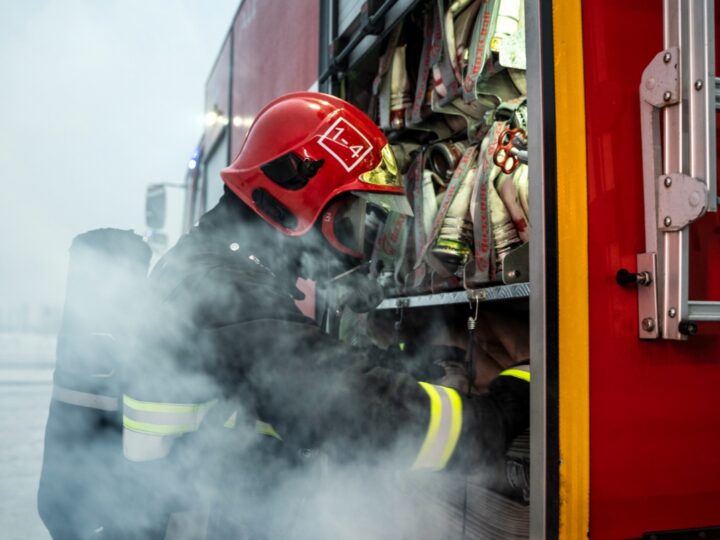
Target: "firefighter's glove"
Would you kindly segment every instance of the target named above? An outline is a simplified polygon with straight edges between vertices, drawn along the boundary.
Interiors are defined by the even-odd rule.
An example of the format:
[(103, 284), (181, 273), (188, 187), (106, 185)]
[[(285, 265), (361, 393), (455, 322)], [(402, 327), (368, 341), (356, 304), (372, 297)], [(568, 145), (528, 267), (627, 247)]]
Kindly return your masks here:
[(464, 350), (455, 347), (445, 346), (432, 346), (426, 348), (426, 358), (433, 367), (436, 375), (430, 380), (435, 384), (452, 388), (464, 394), (468, 393), (469, 383), (469, 376), (466, 368), (465, 357), (466, 354)]
[(460, 362), (449, 360), (437, 360), (435, 364), (443, 369), (443, 373), (441, 377), (437, 378), (433, 382), (438, 385), (453, 388), (462, 394), (468, 394), (470, 385), (470, 378), (464, 361)]
[[(467, 376), (464, 366), (464, 360), (465, 352), (459, 348), (447, 346), (426, 346), (415, 348), (410, 345), (406, 348), (404, 362), (405, 368), (416, 380), (430, 381), (434, 383), (455, 388), (459, 390), (465, 391), (467, 387)], [(464, 380), (464, 386), (460, 382)], [(458, 388), (458, 384), (464, 388)]]

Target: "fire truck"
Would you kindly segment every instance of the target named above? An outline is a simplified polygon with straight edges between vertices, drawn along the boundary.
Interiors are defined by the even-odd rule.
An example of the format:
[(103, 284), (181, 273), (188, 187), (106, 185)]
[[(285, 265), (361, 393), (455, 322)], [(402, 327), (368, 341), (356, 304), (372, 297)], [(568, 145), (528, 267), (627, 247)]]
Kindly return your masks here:
[[(439, 229), (450, 217), (449, 187), (462, 187), (462, 156), (471, 156), (477, 185), (484, 167), (495, 170), (481, 187), (471, 185), (470, 207), (442, 251), (432, 221), (424, 239), (446, 272), (431, 264), (417, 281), (398, 280), (399, 262), (390, 278), (391, 294), (378, 308), (401, 314), (414, 310), (494, 308), (512, 304), (528, 311), (532, 362), (528, 536), (532, 538), (655, 539), (720, 538), (720, 324), (720, 282), (711, 271), (720, 260), (717, 203), (715, 29), (714, 3), (709, 0), (475, 0), (242, 0), (206, 83), (205, 130), (187, 165), (182, 229), (187, 230), (222, 196), (219, 172), (238, 152), (256, 113), (270, 100), (289, 91), (318, 90), (346, 98), (376, 118), (397, 150), (424, 154), (423, 163), (412, 159), (406, 171), (409, 192), (434, 175)], [(403, 228), (387, 218), (416, 242), (412, 272), (423, 266), (416, 233), (421, 226), (417, 210), (414, 223)], [(514, 241), (503, 245), (492, 222), (509, 212)], [(163, 226), (157, 216), (162, 189), (149, 190), (148, 208), (155, 230)], [(437, 149), (441, 168), (412, 178), (412, 166), (435, 167), (428, 155)], [(493, 213), (498, 196), (504, 204), (502, 177), (515, 191), (501, 212)], [(511, 201), (518, 202), (530, 226), (520, 225)], [(512, 170), (526, 169), (524, 184)]]

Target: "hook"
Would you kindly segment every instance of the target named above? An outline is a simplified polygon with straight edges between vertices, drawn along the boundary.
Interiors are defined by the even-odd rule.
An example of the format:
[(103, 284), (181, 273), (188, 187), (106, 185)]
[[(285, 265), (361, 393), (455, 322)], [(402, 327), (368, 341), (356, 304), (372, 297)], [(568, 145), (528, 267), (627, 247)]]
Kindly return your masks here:
[(399, 305), (396, 309), (397, 315), (397, 319), (394, 324), (395, 336), (395, 343), (400, 346), (402, 351), (403, 346), (400, 342), (401, 332), (403, 320), (404, 310), (404, 306)]
[[(474, 317), (472, 316), (469, 317), (467, 323), (468, 330), (471, 331), (475, 330), (477, 321), (479, 314), (479, 304), (480, 302), (476, 300), (475, 303), (475, 312)], [(472, 308), (472, 300), (470, 303), (471, 305), (471, 310)]]

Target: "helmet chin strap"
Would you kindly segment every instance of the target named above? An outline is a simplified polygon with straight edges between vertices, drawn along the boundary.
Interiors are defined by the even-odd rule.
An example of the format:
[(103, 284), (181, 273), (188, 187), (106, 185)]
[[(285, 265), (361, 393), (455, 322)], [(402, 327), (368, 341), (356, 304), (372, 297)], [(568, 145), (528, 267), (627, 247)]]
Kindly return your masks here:
[(329, 281), (335, 281), (340, 280), (352, 274), (365, 269), (368, 269), (372, 262), (372, 260), (368, 260), (360, 263), (355, 266), (336, 275), (330, 278)]

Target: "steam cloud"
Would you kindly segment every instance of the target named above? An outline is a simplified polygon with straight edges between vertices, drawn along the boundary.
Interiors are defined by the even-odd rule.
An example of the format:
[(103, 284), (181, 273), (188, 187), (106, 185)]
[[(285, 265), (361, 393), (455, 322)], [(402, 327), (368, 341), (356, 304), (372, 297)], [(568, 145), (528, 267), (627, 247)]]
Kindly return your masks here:
[[(269, 319), (253, 326), (251, 334), (231, 324), (254, 319), (275, 293), (279, 310), (288, 305), (287, 291), (297, 268), (289, 263), (299, 259), (299, 273), (313, 277), (337, 275), (337, 269), (317, 255), (322, 248), (306, 240), (299, 257), (263, 224), (258, 228), (248, 225), (217, 235), (225, 245), (224, 256), (250, 272), (258, 287), (239, 295), (236, 282), (220, 279), (213, 269), (182, 281), (162, 281), (163, 272), (198, 263), (192, 260), (170, 262), (160, 272), (153, 288), (148, 288), (133, 257), (102, 240), (91, 256), (72, 257), (58, 368), (65, 354), (70, 361), (69, 374), (89, 380), (105, 374), (102, 393), (119, 396), (129, 388), (136, 399), (177, 403), (216, 401), (197, 432), (175, 437), (168, 460), (133, 463), (122, 458), (119, 413), (80, 414), (64, 419), (58, 431), (76, 441), (47, 457), (45, 467), (58, 468), (71, 476), (44, 485), (48, 505), (40, 507), (46, 522), (77, 517), (77, 525), (89, 539), (97, 529), (124, 538), (164, 537), (166, 511), (191, 513), (173, 520), (169, 537), (194, 538), (205, 527), (218, 538), (335, 538), (463, 538), (470, 530), (481, 531), (496, 518), (468, 507), (468, 494), (492, 499), (482, 475), (468, 478), (458, 473), (421, 473), (408, 470), (417, 453), (420, 433), (362, 433), (350, 422), (370, 410), (357, 389), (357, 380), (339, 367), (349, 365), (358, 351), (330, 345), (314, 334), (312, 342), (286, 332), (283, 324)], [(516, 338), (526, 333), (526, 324), (514, 314), (507, 314), (506, 321), (515, 320), (520, 330), (496, 337), (489, 316), (475, 338), (479, 351), (499, 368), (527, 357), (527, 346)], [(467, 335), (450, 330), (459, 327), (446, 312), (407, 317), (403, 339), (466, 346)], [(255, 420), (270, 421), (285, 441), (255, 434)], [(392, 328), (392, 321), (360, 315), (365, 324)], [(265, 401), (287, 413), (279, 418), (267, 418)], [(113, 334), (112, 343), (97, 339), (97, 335)], [(380, 331), (375, 345), (387, 346)], [(347, 284), (341, 284), (340, 296), (348, 296)], [(240, 244), (238, 251), (229, 249), (230, 241)], [(223, 426), (233, 416), (235, 429)], [(520, 516), (527, 508), (517, 504)], [(257, 253), (256, 263), (247, 258)]]

